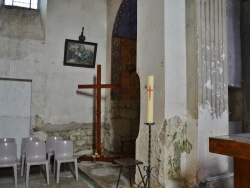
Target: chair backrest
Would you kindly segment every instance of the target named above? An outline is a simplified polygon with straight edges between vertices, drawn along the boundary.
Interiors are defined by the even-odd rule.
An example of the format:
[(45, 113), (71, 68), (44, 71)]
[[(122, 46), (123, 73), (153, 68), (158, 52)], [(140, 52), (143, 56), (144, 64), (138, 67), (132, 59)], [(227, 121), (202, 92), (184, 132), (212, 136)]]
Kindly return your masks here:
[(4, 163), (12, 161), (16, 161), (17, 159), (17, 147), (16, 143), (0, 143), (0, 164), (4, 164)]
[(71, 141), (60, 141), (56, 142), (55, 152), (55, 156), (56, 158), (59, 157), (66, 158), (73, 157), (73, 142)]
[(36, 142), (40, 141), (39, 138), (35, 137), (27, 137), (22, 139), (21, 148), (21, 153), (24, 154), (26, 153), (26, 144), (29, 142)]
[(46, 146), (44, 141), (39, 141), (37, 142), (28, 142), (26, 145), (26, 158), (27, 160), (34, 159), (38, 160), (42, 159), (46, 159)]
[(55, 145), (57, 141), (61, 141), (62, 139), (62, 137), (48, 137), (46, 141), (46, 146), (47, 152), (54, 152), (55, 150)]
[(15, 138), (0, 138), (0, 143), (15, 143)]

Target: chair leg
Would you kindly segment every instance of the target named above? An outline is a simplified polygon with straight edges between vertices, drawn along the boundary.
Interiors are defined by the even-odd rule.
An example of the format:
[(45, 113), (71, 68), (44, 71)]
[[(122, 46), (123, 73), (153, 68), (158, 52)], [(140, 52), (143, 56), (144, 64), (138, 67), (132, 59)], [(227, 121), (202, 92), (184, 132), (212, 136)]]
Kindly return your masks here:
[(16, 163), (13, 167), (14, 174), (15, 188), (17, 188), (17, 167)]
[(56, 178), (56, 182), (59, 183), (60, 169), (61, 162), (57, 161), (57, 169)]
[(131, 180), (131, 176), (130, 165), (129, 167), (129, 171), (130, 183), (131, 188), (132, 186)]
[(75, 160), (74, 164), (75, 162), (75, 173), (76, 179), (78, 182), (78, 169), (77, 160)]
[(46, 174), (47, 180), (47, 184), (49, 184), (49, 164), (47, 163), (45, 164), (46, 170)]
[(24, 159), (25, 157), (22, 153), (21, 158), (22, 158), (21, 161), (21, 176), (23, 176), (24, 168), (24, 161), (25, 163)]
[(29, 178), (30, 164), (26, 164), (26, 182), (25, 180), (26, 184), (26, 188), (27, 186), (28, 188)]
[(54, 177), (56, 177), (56, 170), (57, 162), (54, 158), (54, 162), (53, 169)]
[(51, 156), (52, 155), (48, 154), (48, 163), (49, 169), (51, 169), (52, 174), (53, 172), (52, 168), (50, 168), (50, 164)]
[(122, 170), (123, 166), (121, 164), (120, 169), (120, 170), (117, 182), (116, 188), (118, 188), (120, 177)]

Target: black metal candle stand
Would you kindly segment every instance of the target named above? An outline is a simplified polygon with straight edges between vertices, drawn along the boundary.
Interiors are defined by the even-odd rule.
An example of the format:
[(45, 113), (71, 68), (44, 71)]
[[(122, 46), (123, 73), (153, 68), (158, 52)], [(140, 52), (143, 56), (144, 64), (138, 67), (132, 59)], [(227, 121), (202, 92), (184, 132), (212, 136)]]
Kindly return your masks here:
[[(150, 188), (150, 180), (152, 168), (151, 167), (151, 126), (155, 124), (154, 122), (152, 123), (145, 123), (143, 124), (148, 125), (149, 130), (148, 135), (148, 166), (144, 166), (144, 170), (146, 173), (146, 174), (143, 178), (143, 180), (142, 180), (145, 187), (143, 188)], [(145, 182), (144, 180), (145, 178)]]

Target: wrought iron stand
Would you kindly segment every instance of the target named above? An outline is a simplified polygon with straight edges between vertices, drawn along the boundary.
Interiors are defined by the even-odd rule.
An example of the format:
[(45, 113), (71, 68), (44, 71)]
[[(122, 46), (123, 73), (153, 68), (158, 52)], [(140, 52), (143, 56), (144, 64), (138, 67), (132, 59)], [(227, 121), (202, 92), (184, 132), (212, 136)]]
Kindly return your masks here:
[(146, 187), (144, 188), (150, 188), (150, 183), (151, 169), (152, 171), (151, 164), (151, 126), (155, 124), (156, 123), (145, 123), (143, 124), (148, 125), (149, 129), (148, 136), (148, 166), (146, 166), (144, 167), (146, 172), (146, 176), (144, 177), (146, 177), (145, 184)]

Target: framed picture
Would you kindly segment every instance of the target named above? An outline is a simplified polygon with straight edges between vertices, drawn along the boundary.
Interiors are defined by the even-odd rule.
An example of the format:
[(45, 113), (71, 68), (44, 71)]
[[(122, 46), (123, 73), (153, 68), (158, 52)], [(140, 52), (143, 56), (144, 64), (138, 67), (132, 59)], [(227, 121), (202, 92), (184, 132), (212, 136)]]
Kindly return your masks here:
[(87, 42), (72, 40), (66, 39), (65, 43), (64, 60), (64, 65), (67, 66), (72, 66), (83, 67), (94, 68), (95, 66), (96, 57), (97, 47), (97, 43)]

